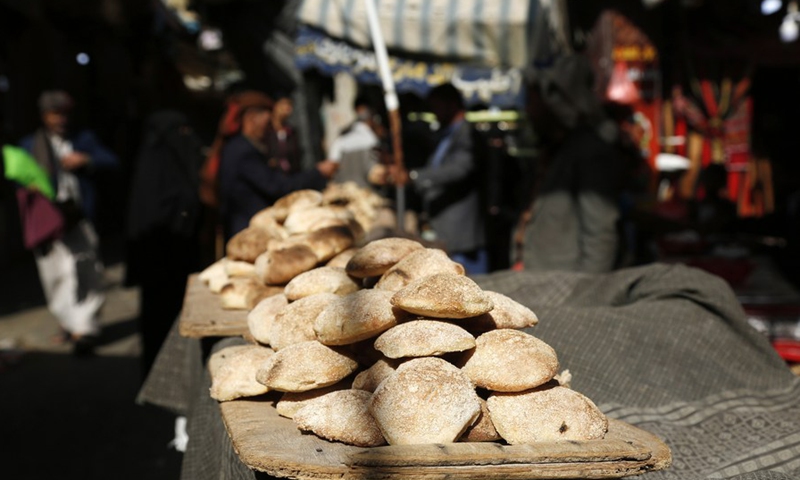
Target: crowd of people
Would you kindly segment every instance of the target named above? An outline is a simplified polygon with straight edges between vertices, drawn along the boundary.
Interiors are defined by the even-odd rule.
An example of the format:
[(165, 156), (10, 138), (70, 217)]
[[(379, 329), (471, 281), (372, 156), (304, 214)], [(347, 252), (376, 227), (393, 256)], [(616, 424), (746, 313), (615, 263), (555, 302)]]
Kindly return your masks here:
[[(127, 284), (141, 287), (140, 328), (143, 340), (143, 366), (148, 370), (182, 304), (187, 276), (222, 254), (218, 246), (246, 227), (251, 217), (284, 195), (299, 189), (323, 189), (330, 182), (352, 182), (384, 192), (402, 187), (409, 195), (409, 205), (419, 219), (417, 232), (403, 232), (444, 250), (471, 275), (492, 272), (487, 246), (489, 241), (508, 245), (509, 263), (518, 269), (599, 272), (613, 270), (619, 257), (619, 195), (624, 174), (619, 152), (619, 131), (593, 95), (591, 71), (584, 58), (566, 57), (547, 70), (532, 72), (528, 85), (526, 113), (538, 135), (542, 152), (534, 188), (525, 204), (519, 205), (517, 230), (503, 239), (487, 227), (486, 183), (510, 181), (489, 176), (461, 94), (451, 83), (434, 87), (421, 105), (436, 116), (438, 131), (411, 129), (418, 137), (405, 142), (415, 155), (405, 166), (393, 163), (378, 107), (359, 96), (353, 106), (355, 119), (326, 150), (326, 157), (311, 169), (303, 170), (297, 132), (292, 124), (292, 97), (282, 93), (271, 95), (250, 89), (229, 96), (215, 138), (207, 149), (185, 115), (172, 109), (153, 113), (147, 120), (132, 175), (127, 220)], [(43, 126), (19, 145), (33, 159), (32, 168), (41, 170), (38, 182), (17, 178), (21, 190), (43, 196), (54, 206), (64, 223), (30, 247), (34, 253), (47, 303), (63, 330), (61, 341), (73, 343), (77, 354), (90, 352), (99, 332), (97, 316), (104, 299), (101, 286), (102, 267), (92, 226), (95, 197), (92, 178), (97, 170), (118, 168), (119, 160), (89, 130), (73, 131), (68, 124), (73, 100), (63, 91), (42, 92), (39, 104)], [(5, 154), (7, 177), (10, 160), (21, 156)]]

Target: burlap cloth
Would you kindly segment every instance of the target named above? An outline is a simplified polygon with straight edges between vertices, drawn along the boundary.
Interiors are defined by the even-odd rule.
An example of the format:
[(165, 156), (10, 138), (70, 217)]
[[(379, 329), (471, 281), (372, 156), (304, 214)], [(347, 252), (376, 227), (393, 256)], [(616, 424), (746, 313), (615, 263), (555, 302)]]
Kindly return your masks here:
[[(474, 279), (485, 289), (504, 293), (534, 310), (541, 323), (528, 331), (554, 347), (563, 367), (573, 373), (572, 388), (592, 398), (605, 413), (655, 433), (671, 447), (674, 463), (668, 470), (646, 474), (648, 480), (673, 479), (734, 478), (738, 480), (786, 480), (800, 478), (800, 383), (762, 335), (751, 328), (734, 294), (723, 280), (693, 268), (658, 264), (601, 275), (501, 272)], [(181, 338), (174, 327), (139, 395), (139, 401), (155, 404), (188, 417), (189, 444), (183, 460), (183, 480), (269, 478), (244, 466), (234, 452), (222, 422), (217, 403), (208, 396), (210, 379), (203, 363), (210, 351), (242, 340), (238, 339), (208, 339), (201, 341)]]

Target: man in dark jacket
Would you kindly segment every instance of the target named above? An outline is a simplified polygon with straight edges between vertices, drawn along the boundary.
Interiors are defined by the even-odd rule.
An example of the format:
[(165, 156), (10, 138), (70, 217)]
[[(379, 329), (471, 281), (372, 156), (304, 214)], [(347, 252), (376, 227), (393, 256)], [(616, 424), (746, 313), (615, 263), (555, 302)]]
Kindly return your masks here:
[(285, 172), (277, 161), (269, 155), (269, 151), (265, 142), (270, 123), (272, 103), (269, 97), (252, 91), (252, 95), (241, 96), (241, 130), (222, 147), (219, 174), (220, 209), (226, 241), (249, 225), (250, 219), (259, 211), (271, 205), (279, 198), (293, 191), (304, 189), (323, 189), (335, 171), (337, 166), (334, 162), (326, 161), (318, 163), (315, 169), (295, 173)]
[(481, 205), (476, 162), (473, 156), (471, 129), (465, 118), (464, 102), (460, 93), (452, 84), (444, 84), (433, 89), (428, 97), (429, 105), (440, 125), (439, 140), (433, 153), (426, 163), (425, 167), (408, 171), (393, 169), (392, 176), (401, 182), (410, 181), (421, 197), (423, 206), (423, 215), (427, 217), (429, 230), (423, 232), (423, 236), (443, 244), (450, 257), (464, 266), (468, 274), (488, 273), (488, 256), (485, 247), (484, 211)]

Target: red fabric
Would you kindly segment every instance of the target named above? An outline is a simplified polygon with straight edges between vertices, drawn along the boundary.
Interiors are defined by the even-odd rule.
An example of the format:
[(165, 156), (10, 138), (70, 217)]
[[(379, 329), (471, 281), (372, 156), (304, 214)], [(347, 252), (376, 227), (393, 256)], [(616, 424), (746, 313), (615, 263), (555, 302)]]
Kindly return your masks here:
[(625, 62), (619, 61), (615, 63), (607, 89), (606, 95), (609, 100), (622, 104), (629, 105), (638, 102), (640, 98), (639, 90), (634, 83), (628, 76), (628, 69)]
[(63, 232), (64, 220), (60, 211), (56, 206), (40, 193), (23, 187), (18, 187), (16, 192), (23, 234), (23, 242), (26, 249), (33, 249), (48, 241), (59, 238)]

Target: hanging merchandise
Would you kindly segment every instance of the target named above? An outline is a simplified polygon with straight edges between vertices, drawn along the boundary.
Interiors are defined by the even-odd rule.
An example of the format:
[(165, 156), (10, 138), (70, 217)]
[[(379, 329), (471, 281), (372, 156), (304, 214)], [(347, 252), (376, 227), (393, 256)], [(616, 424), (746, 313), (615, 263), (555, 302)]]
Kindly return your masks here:
[(627, 65), (623, 62), (619, 61), (615, 63), (608, 87), (606, 91), (606, 96), (608, 100), (627, 105), (631, 105), (641, 100), (639, 92), (636, 86), (629, 76)]
[(646, 159), (651, 170), (655, 170), (655, 159), (657, 154), (661, 152), (660, 131), (660, 112), (661, 108), (660, 85), (660, 71), (658, 54), (654, 44), (646, 34), (622, 14), (608, 10), (601, 15), (590, 37), (592, 41), (587, 47), (599, 73), (597, 89), (607, 102), (624, 106), (630, 110), (630, 115), (623, 122), (622, 128), (638, 148), (642, 157)]

